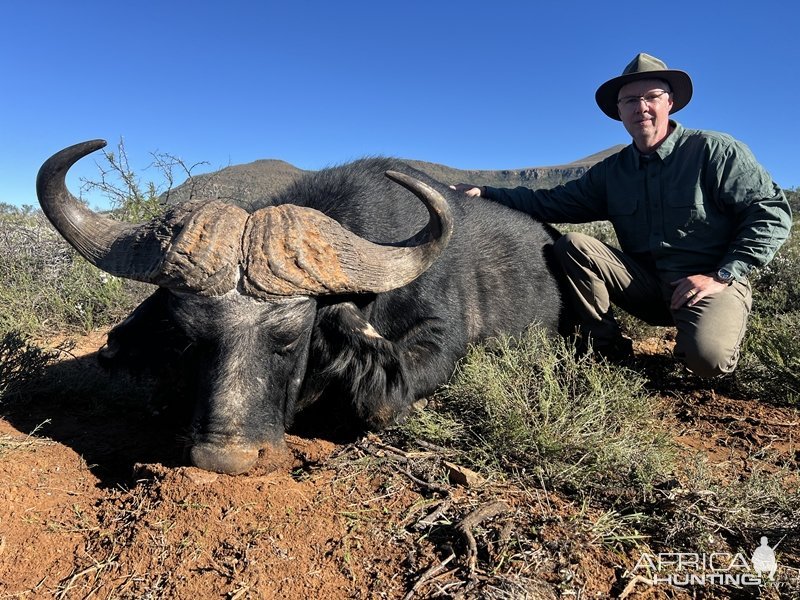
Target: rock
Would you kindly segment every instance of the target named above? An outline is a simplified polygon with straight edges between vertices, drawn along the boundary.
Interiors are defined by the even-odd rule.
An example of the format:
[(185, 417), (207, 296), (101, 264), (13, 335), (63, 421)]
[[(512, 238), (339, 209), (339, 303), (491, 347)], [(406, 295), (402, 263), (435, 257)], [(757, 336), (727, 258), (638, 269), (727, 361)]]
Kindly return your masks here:
[(486, 481), (479, 474), (465, 467), (446, 461), (443, 462), (448, 471), (448, 477), (451, 483), (468, 487), (476, 487), (481, 485)]

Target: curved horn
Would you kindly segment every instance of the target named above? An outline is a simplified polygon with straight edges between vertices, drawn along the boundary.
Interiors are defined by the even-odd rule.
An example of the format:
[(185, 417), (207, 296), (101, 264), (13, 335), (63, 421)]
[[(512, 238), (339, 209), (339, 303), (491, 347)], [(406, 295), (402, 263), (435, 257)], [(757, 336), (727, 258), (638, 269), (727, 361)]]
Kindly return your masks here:
[(97, 150), (106, 146), (106, 140), (93, 140), (71, 146), (53, 155), (40, 168), (37, 178), (37, 195), (43, 211), (56, 229), (81, 255), (94, 265), (114, 275), (151, 282), (162, 256), (155, 252), (129, 252), (131, 242), (125, 242), (137, 238), (141, 226), (119, 222), (93, 212), (75, 198), (67, 189), (65, 180), (68, 169), (80, 159)]
[(312, 295), (373, 292), (378, 293), (404, 286), (418, 277), (430, 267), (449, 242), (453, 229), (452, 213), (444, 197), (430, 186), (412, 177), (395, 171), (387, 171), (386, 176), (410, 190), (424, 203), (429, 212), (430, 220), (424, 229), (401, 245), (385, 246), (371, 242), (347, 230), (334, 220), (313, 209), (287, 205), (264, 208), (253, 214), (245, 235), (245, 274), (243, 285), (246, 292), (255, 295)]
[(65, 180), (68, 169), (80, 159), (106, 145), (105, 140), (94, 140), (71, 146), (55, 154), (42, 165), (37, 176), (37, 194), (44, 213), (59, 232), (81, 255), (98, 268), (117, 276), (178, 289), (190, 290), (208, 294), (224, 293), (236, 285), (242, 232), (247, 218), (244, 210), (219, 202), (189, 203), (174, 208), (162, 218), (142, 224), (123, 223), (93, 212), (76, 199), (67, 189)]

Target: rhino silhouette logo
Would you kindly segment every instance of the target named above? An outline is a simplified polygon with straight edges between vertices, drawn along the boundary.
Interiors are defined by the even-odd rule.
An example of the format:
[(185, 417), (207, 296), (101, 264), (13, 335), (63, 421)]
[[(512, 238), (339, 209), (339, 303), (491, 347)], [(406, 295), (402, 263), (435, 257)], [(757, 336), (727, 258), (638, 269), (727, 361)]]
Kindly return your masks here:
[(754, 570), (761, 576), (766, 573), (770, 580), (773, 580), (778, 565), (776, 559), (774, 549), (769, 546), (767, 537), (763, 536), (760, 539), (760, 546), (754, 552), (751, 559)]

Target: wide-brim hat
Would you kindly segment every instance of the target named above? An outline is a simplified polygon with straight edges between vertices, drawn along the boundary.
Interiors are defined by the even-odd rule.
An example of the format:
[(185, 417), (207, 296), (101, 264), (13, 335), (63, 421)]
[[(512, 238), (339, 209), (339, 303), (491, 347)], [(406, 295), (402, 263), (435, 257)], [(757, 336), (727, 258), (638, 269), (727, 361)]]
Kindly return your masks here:
[(668, 69), (666, 64), (659, 59), (645, 53), (640, 53), (626, 66), (621, 75), (602, 84), (597, 90), (595, 96), (597, 104), (606, 115), (615, 120), (620, 120), (617, 103), (619, 90), (625, 85), (632, 82), (645, 79), (661, 79), (667, 81), (671, 88), (673, 104), (670, 114), (675, 113), (687, 105), (692, 97), (693, 87), (690, 76), (685, 71)]

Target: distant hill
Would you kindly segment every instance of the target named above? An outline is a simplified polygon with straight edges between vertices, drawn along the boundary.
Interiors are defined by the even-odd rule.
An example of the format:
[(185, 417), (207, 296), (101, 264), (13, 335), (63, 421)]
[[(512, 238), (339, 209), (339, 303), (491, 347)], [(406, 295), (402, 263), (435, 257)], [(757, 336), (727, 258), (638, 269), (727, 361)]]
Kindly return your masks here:
[(174, 204), (197, 198), (218, 198), (247, 207), (252, 204), (257, 204), (260, 199), (268, 197), (273, 193), (285, 187), (306, 171), (298, 168), (282, 160), (264, 159), (244, 164), (230, 166), (214, 172), (194, 176), (188, 181), (178, 186), (163, 196), (163, 202)]
[[(164, 201), (173, 204), (196, 198), (220, 198), (246, 207), (257, 206), (265, 199), (282, 189), (298, 177), (307, 172), (281, 160), (267, 159), (244, 164), (231, 166), (208, 174), (198, 175), (164, 195)], [(465, 170), (434, 163), (412, 160), (404, 161), (440, 181), (450, 183), (463, 182), (500, 187), (526, 186), (532, 188), (552, 187), (581, 176), (592, 165), (622, 149), (624, 145), (618, 145), (565, 165), (544, 167), (534, 167), (511, 170)]]
[(453, 168), (438, 164), (411, 160), (406, 160), (409, 164), (442, 182), (462, 182), (499, 187), (509, 187), (524, 186), (535, 189), (555, 186), (577, 178), (584, 174), (591, 166), (622, 149), (625, 145), (618, 145), (565, 165), (542, 167), (533, 167), (511, 170), (465, 170)]

